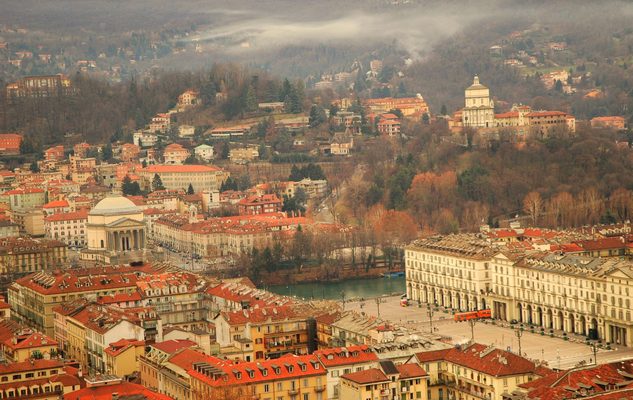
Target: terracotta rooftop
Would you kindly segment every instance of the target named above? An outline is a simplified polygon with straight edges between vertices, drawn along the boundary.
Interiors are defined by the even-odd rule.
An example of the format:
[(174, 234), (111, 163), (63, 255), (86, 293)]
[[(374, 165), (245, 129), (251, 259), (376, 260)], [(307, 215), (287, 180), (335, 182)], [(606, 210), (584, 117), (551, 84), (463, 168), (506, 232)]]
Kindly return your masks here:
[(66, 394), (64, 394), (64, 400), (112, 400), (113, 393), (117, 393), (120, 399), (124, 399), (127, 397), (132, 398), (135, 400), (174, 400), (169, 396), (154, 392), (141, 385), (127, 382), (122, 382), (117, 384), (92, 387), (87, 387), (83, 389)]
[(421, 363), (443, 360), (487, 374), (496, 377), (532, 373), (536, 370), (536, 366), (533, 362), (528, 360), (513, 353), (479, 344), (475, 343), (465, 348), (455, 348), (426, 352), (417, 353), (415, 358)]

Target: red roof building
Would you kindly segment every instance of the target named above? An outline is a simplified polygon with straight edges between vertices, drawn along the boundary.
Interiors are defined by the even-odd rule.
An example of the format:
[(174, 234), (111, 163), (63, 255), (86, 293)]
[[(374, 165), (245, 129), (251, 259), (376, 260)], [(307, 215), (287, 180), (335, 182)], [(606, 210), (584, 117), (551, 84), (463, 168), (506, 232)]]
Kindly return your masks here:
[(633, 387), (633, 360), (627, 360), (608, 364), (585, 367), (564, 371), (549, 374), (541, 378), (522, 384), (513, 395), (512, 399), (557, 400), (562, 400), (580, 398), (603, 399), (632, 399)]
[(65, 159), (65, 156), (64, 147), (60, 145), (59, 146), (55, 146), (47, 149), (44, 151), (44, 159), (47, 161), (61, 161)]
[(4, 134), (0, 134), (0, 155), (16, 155), (20, 153), (20, 146), (23, 138), (22, 135), (14, 133), (6, 133)]
[(608, 128), (618, 130), (626, 130), (626, 122), (624, 117), (620, 116), (601, 116), (603, 117), (597, 117), (593, 118), (590, 122), (592, 128)]
[(103, 400), (124, 399), (128, 398), (136, 400), (173, 400), (172, 397), (152, 391), (141, 385), (133, 383), (119, 381), (118, 383), (96, 386), (87, 387), (65, 395), (63, 400)]
[(260, 196), (254, 195), (243, 199), (238, 202), (238, 207), (240, 215), (255, 215), (273, 213), (281, 212), (283, 203), (275, 194), (264, 194)]

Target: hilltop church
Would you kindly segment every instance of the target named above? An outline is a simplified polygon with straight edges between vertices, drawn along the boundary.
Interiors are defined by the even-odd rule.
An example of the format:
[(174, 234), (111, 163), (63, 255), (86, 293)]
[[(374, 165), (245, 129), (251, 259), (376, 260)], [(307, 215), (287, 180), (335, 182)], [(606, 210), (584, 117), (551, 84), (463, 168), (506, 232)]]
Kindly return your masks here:
[(571, 132), (575, 132), (575, 117), (561, 111), (532, 110), (529, 106), (518, 104), (513, 105), (510, 111), (498, 114), (494, 113), (494, 102), (490, 97), (490, 89), (479, 82), (479, 77), (475, 75), (472, 85), (465, 89), (465, 104), (464, 108), (455, 112), (449, 122), (449, 129), (454, 133), (461, 133), (464, 128), (471, 128), (483, 133), (494, 133), (502, 129), (509, 130), (521, 138), (528, 134), (544, 136), (557, 129), (562, 129)]

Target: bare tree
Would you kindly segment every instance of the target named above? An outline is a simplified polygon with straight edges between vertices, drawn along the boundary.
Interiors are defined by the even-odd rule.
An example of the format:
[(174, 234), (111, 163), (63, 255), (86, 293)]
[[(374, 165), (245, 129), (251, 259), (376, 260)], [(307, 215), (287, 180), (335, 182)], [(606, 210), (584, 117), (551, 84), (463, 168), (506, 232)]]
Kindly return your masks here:
[(536, 226), (539, 219), (542, 213), (543, 206), (543, 202), (541, 197), (538, 192), (532, 191), (526, 195), (523, 201), (523, 210), (529, 215), (532, 220), (532, 224)]

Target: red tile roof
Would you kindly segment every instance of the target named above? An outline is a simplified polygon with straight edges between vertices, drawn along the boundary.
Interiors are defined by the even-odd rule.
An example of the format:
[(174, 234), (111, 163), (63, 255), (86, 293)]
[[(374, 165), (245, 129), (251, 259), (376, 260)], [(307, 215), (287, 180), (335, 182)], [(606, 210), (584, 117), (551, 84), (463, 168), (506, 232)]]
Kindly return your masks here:
[(405, 379), (423, 377), (427, 375), (426, 371), (419, 365), (414, 363), (409, 363), (411, 364), (406, 364), (396, 365), (396, 368), (400, 374), (400, 379)]
[[(597, 398), (604, 399), (611, 398), (618, 399), (630, 397), (620, 395), (611, 397), (608, 392), (613, 390), (613, 394), (618, 392), (613, 389), (607, 389), (607, 386), (621, 385), (625, 382), (631, 382), (629, 377), (633, 372), (633, 360), (618, 362), (553, 373), (536, 380), (520, 385), (520, 387), (528, 390), (528, 398), (544, 400), (561, 400), (579, 397), (577, 392), (583, 391), (588, 394), (580, 397), (593, 397), (587, 395), (593, 393)], [(629, 383), (618, 388), (633, 389), (633, 385)]]
[(385, 375), (383, 371), (377, 368), (372, 368), (366, 370), (345, 374), (341, 378), (349, 380), (362, 385), (368, 384), (372, 384), (386, 382), (390, 382), (389, 378)]
[(169, 362), (178, 366), (186, 371), (193, 369), (193, 364), (199, 362), (204, 362), (208, 357), (207, 355), (198, 351), (194, 350), (190, 348), (185, 348), (177, 351), (167, 359)]
[(245, 310), (230, 312), (221, 312), (222, 316), (226, 319), (229, 325), (243, 325), (249, 323), (253, 324), (262, 323), (268, 321), (276, 321), (287, 320), (303, 317), (296, 312), (295, 308), (288, 306), (274, 306), (276, 307), (250, 308), (249, 310)]
[(202, 173), (222, 171), (217, 167), (209, 165), (151, 165), (141, 170), (142, 172), (153, 173)]
[(534, 373), (536, 366), (533, 362), (510, 352), (494, 348), (488, 348), (484, 345), (475, 343), (463, 349), (456, 348), (417, 353), (416, 357), (419, 363), (443, 360), (469, 368), (495, 377), (521, 374)]
[(536, 112), (531, 112), (527, 114), (527, 117), (531, 118), (538, 117), (546, 117), (563, 116), (567, 116), (567, 114), (563, 112), (559, 111), (534, 111)]
[(194, 342), (189, 340), (183, 339), (176, 339), (174, 340), (170, 340), (152, 344), (152, 348), (153, 347), (165, 353), (172, 354), (179, 350), (187, 348), (195, 347), (198, 345)]
[(104, 296), (100, 296), (97, 300), (98, 303), (103, 304), (113, 304), (125, 302), (134, 302), (141, 301), (141, 295), (137, 291), (129, 293), (120, 293), (113, 295)]
[(26, 349), (39, 347), (46, 346), (57, 346), (58, 342), (43, 334), (38, 332), (35, 332), (30, 334), (24, 335), (19, 335), (13, 338), (8, 339), (4, 341), (3, 346), (12, 349), (13, 351), (21, 349)]
[(44, 189), (38, 188), (19, 188), (11, 190), (10, 190), (4, 193), (4, 195), (22, 195), (26, 194), (43, 193), (45, 192)]
[(626, 246), (626, 242), (625, 238), (621, 237), (611, 237), (609, 238), (605, 238), (592, 240), (588, 240), (575, 242), (577, 245), (586, 251), (601, 250), (623, 248)]
[(15, 373), (20, 372), (31, 371), (44, 369), (59, 368), (63, 368), (64, 364), (62, 361), (58, 360), (32, 359), (26, 361), (8, 364), (0, 363), (0, 375)]
[(69, 203), (65, 200), (55, 200), (57, 201), (52, 201), (42, 206), (46, 209), (53, 208), (58, 208), (69, 207)]
[(271, 381), (277, 381), (287, 379), (300, 379), (304, 377), (320, 375), (326, 375), (327, 371), (314, 355), (305, 355), (299, 356), (288, 354), (277, 359), (254, 362), (233, 362), (221, 360), (215, 357), (207, 356), (205, 363), (215, 368), (218, 373), (214, 376), (207, 375), (194, 368), (188, 372), (191, 377), (199, 380), (212, 387), (223, 386), (230, 386)]
[(378, 357), (367, 345), (360, 345), (358, 346), (350, 346), (346, 348), (342, 347), (336, 348), (330, 348), (318, 350), (314, 352), (324, 366), (329, 367), (353, 364), (365, 363), (378, 361)]
[(126, 382), (116, 384), (84, 388), (64, 395), (64, 400), (112, 400), (112, 393), (117, 393), (120, 398), (130, 397), (134, 396), (134, 400), (140, 400), (144, 399), (149, 400), (174, 400), (169, 396), (154, 392), (138, 384)]
[(137, 340), (121, 339), (116, 342), (110, 344), (104, 351), (106, 353), (114, 357), (115, 357), (132, 347), (145, 346), (145, 340)]
[(15, 283), (19, 285), (33, 290), (41, 294), (55, 294), (81, 292), (131, 288), (130, 289), (136, 288), (137, 275), (134, 273), (126, 273), (107, 275), (86, 276), (68, 272), (64, 273), (54, 274), (42, 272), (38, 272), (19, 279)]
[(50, 222), (64, 221), (77, 220), (87, 220), (88, 213), (88, 209), (81, 209), (81, 210), (73, 212), (61, 213), (55, 214), (45, 217), (45, 221)]

